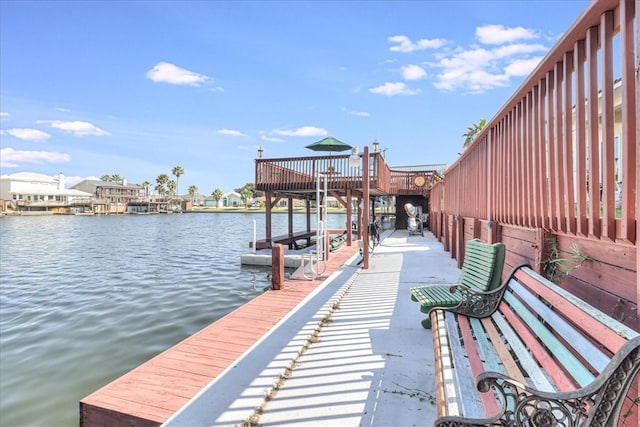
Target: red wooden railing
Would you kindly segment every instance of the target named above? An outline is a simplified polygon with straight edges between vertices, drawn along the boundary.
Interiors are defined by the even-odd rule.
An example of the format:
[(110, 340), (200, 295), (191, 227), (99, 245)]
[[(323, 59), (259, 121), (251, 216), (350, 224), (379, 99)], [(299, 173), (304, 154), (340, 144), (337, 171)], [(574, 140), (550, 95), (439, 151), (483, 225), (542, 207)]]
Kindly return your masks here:
[[(492, 219), (509, 224), (538, 227), (548, 230), (614, 241), (619, 240), (634, 243), (636, 239), (635, 220), (637, 107), (635, 101), (633, 23), (634, 15), (634, 1), (601, 0), (592, 3), (585, 13), (483, 131), (474, 143), (446, 173), (446, 213)], [(614, 79), (614, 62), (619, 64), (620, 76)]]
[[(582, 248), (592, 262), (559, 279), (577, 292), (590, 293), (593, 300), (618, 301), (615, 308), (625, 304), (637, 328), (637, 264), (638, 110), (638, 77), (634, 75), (640, 66), (637, 3), (632, 0), (599, 0), (590, 3), (586, 10), (478, 136), (474, 142), (446, 172), (444, 182), (435, 184), (431, 190), (432, 228), (460, 260), (461, 242), (472, 233), (487, 233), (488, 239), (512, 239), (512, 261), (532, 261), (541, 266), (549, 255), (544, 239), (553, 238), (558, 242), (560, 255), (568, 256), (572, 247)], [(526, 244), (524, 230), (534, 230), (538, 236)], [(503, 237), (497, 235), (495, 224), (503, 230)], [(527, 253), (525, 246), (535, 247), (535, 252)], [(595, 287), (601, 291), (586, 291)]]
[[(264, 159), (256, 159), (256, 174), (255, 185), (257, 190), (266, 191), (301, 193), (316, 191), (317, 172), (326, 173), (328, 189), (341, 192), (348, 189), (355, 190), (363, 190), (363, 172), (361, 168), (348, 165), (350, 155), (321, 155), (319, 156)], [(395, 170), (390, 169), (381, 153), (373, 151), (370, 155), (369, 169), (370, 185), (370, 191), (372, 195), (426, 194), (430, 185), (438, 174), (437, 170), (421, 169), (409, 171)], [(417, 186), (415, 180), (416, 175), (424, 177), (425, 185)]]

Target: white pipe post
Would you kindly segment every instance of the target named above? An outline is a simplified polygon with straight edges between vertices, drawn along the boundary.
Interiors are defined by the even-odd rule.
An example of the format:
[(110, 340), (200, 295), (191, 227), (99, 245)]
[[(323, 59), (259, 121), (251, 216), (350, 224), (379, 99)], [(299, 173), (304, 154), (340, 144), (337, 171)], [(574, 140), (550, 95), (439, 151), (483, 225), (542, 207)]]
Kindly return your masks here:
[(256, 220), (253, 220), (253, 246), (252, 244), (254, 254), (256, 253), (257, 235), (257, 225)]

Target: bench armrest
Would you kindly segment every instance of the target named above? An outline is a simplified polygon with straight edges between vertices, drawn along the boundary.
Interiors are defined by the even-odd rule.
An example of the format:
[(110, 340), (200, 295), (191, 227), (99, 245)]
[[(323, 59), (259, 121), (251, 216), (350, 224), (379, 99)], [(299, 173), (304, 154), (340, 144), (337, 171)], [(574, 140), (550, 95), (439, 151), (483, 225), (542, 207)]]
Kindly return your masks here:
[(493, 290), (485, 292), (480, 292), (463, 285), (457, 284), (452, 285), (448, 290), (452, 293), (460, 292), (461, 298), (461, 302), (457, 305), (453, 307), (434, 307), (430, 312), (434, 310), (446, 310), (471, 317), (481, 318), (488, 317), (496, 311), (503, 298), (505, 292), (511, 279), (517, 270), (523, 267), (530, 267), (526, 264), (520, 264), (513, 268), (507, 279), (497, 288)]
[[(581, 388), (567, 392), (550, 392), (534, 389), (512, 378), (498, 372), (484, 372), (477, 376), (477, 388), (481, 393), (493, 390), (501, 396), (502, 406), (500, 413), (491, 418), (491, 422), (508, 419), (518, 425), (528, 420), (537, 419), (536, 425), (545, 426), (567, 425), (567, 420), (572, 420), (575, 425), (616, 425), (626, 396), (640, 370), (640, 335), (627, 342), (613, 358), (605, 369), (589, 384)], [(478, 420), (468, 420), (464, 423), (476, 424)]]
[(447, 310), (468, 316), (481, 318), (490, 316), (496, 310), (501, 301), (507, 286), (506, 282), (494, 290), (486, 292), (482, 292), (476, 291), (463, 285), (453, 285), (449, 288), (451, 293), (458, 292), (461, 296), (461, 302), (456, 306), (447, 309)]

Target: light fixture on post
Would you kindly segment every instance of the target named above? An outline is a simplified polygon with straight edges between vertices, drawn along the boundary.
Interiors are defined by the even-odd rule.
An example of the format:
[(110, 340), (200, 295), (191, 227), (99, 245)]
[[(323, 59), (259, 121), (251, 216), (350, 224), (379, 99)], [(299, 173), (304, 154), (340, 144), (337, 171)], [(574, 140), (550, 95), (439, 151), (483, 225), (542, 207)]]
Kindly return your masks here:
[(376, 138), (372, 144), (373, 148), (374, 153), (375, 152), (378, 152), (379, 147), (379, 143)]
[(257, 151), (258, 153), (258, 157), (261, 159), (262, 158), (264, 153), (264, 149), (260, 146)]
[(360, 154), (358, 151), (358, 146), (353, 146), (352, 149), (351, 155), (349, 157), (348, 163), (350, 167), (359, 168), (360, 168)]

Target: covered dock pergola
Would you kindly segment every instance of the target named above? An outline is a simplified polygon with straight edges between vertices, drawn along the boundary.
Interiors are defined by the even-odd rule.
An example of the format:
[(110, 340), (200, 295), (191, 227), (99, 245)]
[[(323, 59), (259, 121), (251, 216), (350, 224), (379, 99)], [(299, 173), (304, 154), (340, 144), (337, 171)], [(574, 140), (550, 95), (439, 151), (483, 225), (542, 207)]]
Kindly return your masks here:
[[(310, 236), (313, 232), (311, 224), (312, 201), (317, 203), (318, 177), (326, 178), (328, 195), (333, 196), (346, 210), (347, 221), (346, 228), (350, 231), (353, 227), (352, 221), (355, 199), (357, 221), (358, 239), (367, 240), (367, 219), (375, 216), (375, 209), (371, 201), (374, 197), (385, 196), (404, 196), (423, 206), (426, 213), (430, 187), (441, 179), (440, 168), (434, 166), (394, 168), (388, 166), (382, 152), (375, 150), (370, 152), (369, 147), (365, 147), (361, 154), (355, 149), (348, 155), (320, 155), (304, 157), (278, 158), (258, 158), (255, 162), (255, 189), (265, 193), (266, 214), (265, 231), (265, 238), (255, 243), (257, 249), (270, 248), (275, 242), (286, 242), (287, 237), (292, 239), (296, 236)], [(288, 199), (288, 235), (276, 237), (272, 235), (272, 210), (277, 203), (284, 198)], [(306, 230), (293, 230), (293, 199), (305, 200), (306, 214)], [(347, 232), (347, 245), (352, 246), (352, 234)], [(403, 209), (398, 209), (396, 203), (396, 214), (404, 214)], [(365, 249), (365, 269), (367, 266), (367, 258)]]

